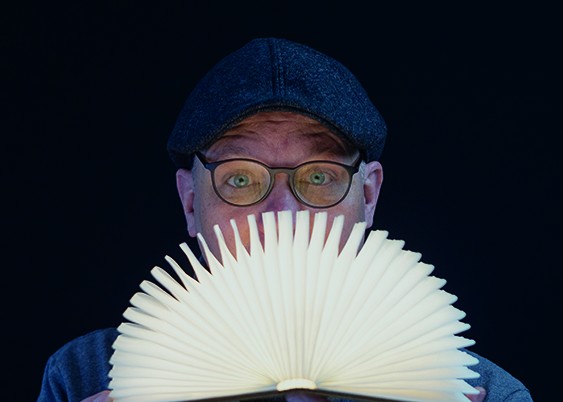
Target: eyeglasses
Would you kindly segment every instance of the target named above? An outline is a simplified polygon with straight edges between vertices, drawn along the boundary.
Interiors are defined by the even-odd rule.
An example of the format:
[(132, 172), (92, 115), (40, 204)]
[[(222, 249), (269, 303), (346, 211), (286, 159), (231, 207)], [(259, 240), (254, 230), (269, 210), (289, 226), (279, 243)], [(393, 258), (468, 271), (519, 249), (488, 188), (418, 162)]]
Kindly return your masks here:
[(270, 193), (273, 187), (276, 173), (284, 173), (288, 175), (290, 188), (294, 196), (305, 205), (315, 208), (328, 208), (341, 202), (349, 192), (353, 175), (358, 172), (361, 161), (360, 157), (350, 166), (332, 161), (312, 161), (301, 164), (293, 168), (285, 167), (272, 168), (256, 160), (240, 158), (213, 162), (208, 162), (203, 154), (196, 151), (196, 155), (206, 169), (211, 172), (213, 188), (217, 195), (226, 203), (237, 206), (248, 206), (258, 203), (266, 198)]

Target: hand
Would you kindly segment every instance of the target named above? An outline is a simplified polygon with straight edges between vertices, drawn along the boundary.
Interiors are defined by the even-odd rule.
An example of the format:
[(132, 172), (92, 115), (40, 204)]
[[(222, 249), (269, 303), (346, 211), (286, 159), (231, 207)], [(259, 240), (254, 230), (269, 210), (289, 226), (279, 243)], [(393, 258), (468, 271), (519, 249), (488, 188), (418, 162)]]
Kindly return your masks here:
[[(324, 402), (328, 401), (328, 399), (318, 395), (310, 394), (303, 392), (296, 391), (288, 393), (285, 398), (287, 402)], [(476, 387), (480, 394), (470, 395), (466, 395), (469, 400), (473, 402), (483, 402), (486, 396), (486, 390), (482, 387)]]
[[(329, 400), (321, 396), (309, 394), (305, 392), (291, 392), (286, 395), (286, 402), (324, 402)], [(109, 391), (102, 391), (102, 392), (87, 398), (81, 402), (112, 402), (112, 400), (109, 396)], [(485, 398), (486, 394), (486, 390), (480, 386), (475, 388), (479, 390), (479, 394), (473, 395), (467, 395), (468, 399), (473, 402), (483, 402)]]
[(111, 402), (114, 400), (113, 399), (109, 397), (110, 390), (106, 390), (89, 397), (81, 401), (84, 402)]
[(308, 393), (303, 391), (293, 391), (287, 393), (285, 397), (286, 402), (328, 402), (328, 399), (322, 396)]
[(475, 387), (479, 392), (479, 394), (471, 395), (466, 395), (469, 400), (473, 402), (483, 402), (486, 396), (486, 390), (482, 387), (478, 387), (480, 386), (476, 387)]

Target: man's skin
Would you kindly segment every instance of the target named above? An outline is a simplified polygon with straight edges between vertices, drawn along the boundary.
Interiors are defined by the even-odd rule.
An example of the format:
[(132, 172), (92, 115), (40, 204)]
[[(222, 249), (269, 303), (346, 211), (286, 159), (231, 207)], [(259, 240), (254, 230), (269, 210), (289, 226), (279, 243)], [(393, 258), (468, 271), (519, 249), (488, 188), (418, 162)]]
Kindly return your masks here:
[[(351, 165), (360, 153), (317, 121), (303, 115), (287, 112), (262, 112), (247, 118), (227, 132), (203, 152), (208, 161), (213, 162), (233, 158), (247, 158), (257, 160), (271, 167), (292, 167), (308, 161), (319, 160), (330, 160)], [(193, 237), (198, 233), (202, 234), (215, 256), (220, 256), (213, 229), (214, 224), (219, 224), (230, 250), (234, 252), (234, 241), (229, 221), (234, 218), (245, 245), (249, 243), (246, 216), (254, 213), (261, 228), (261, 212), (288, 210), (295, 212), (301, 210), (310, 210), (312, 214), (321, 210), (306, 206), (294, 197), (289, 186), (287, 175), (283, 173), (277, 174), (272, 191), (267, 198), (259, 203), (245, 207), (229, 205), (219, 198), (212, 187), (211, 174), (196, 157), (193, 170), (181, 169), (177, 171), (177, 185), (185, 216), (189, 235)], [(375, 209), (383, 178), (382, 165), (376, 161), (362, 164), (358, 173), (354, 175), (349, 193), (339, 204), (326, 209), (329, 221), (339, 215), (345, 215), (345, 225), (342, 236), (344, 242), (356, 222), (366, 221), (368, 227), (372, 226)], [(287, 402), (324, 402), (325, 398), (300, 392), (286, 395)], [(83, 400), (83, 402), (104, 402), (111, 401), (108, 390)], [(480, 394), (468, 396), (468, 400), (479, 402), (485, 399), (485, 390), (479, 387)]]

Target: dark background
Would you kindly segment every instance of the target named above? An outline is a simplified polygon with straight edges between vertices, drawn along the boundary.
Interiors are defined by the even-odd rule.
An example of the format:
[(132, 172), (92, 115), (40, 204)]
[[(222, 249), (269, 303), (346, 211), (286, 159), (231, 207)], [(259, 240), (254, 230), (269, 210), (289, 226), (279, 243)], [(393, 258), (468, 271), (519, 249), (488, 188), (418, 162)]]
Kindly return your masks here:
[(307, 44), (338, 59), (356, 74), (389, 124), (389, 137), (382, 159), (385, 178), (374, 227), (388, 230), (393, 238), (406, 239), (406, 248), (423, 253), (423, 260), (436, 266), (435, 274), (448, 280), (445, 289), (459, 296), (456, 306), (466, 311), (471, 330), (464, 334), (478, 342), (471, 349), (493, 360), (525, 383), (536, 400), (554, 400), (560, 375), (562, 302), (561, 223), (562, 182), (561, 145), (561, 37), (555, 11), (544, 7), (476, 8), (467, 3), (444, 8), (395, 3), (394, 7), (348, 2), (322, 6), (309, 2), (219, 4), (183, 1), (146, 4), (141, 2), (29, 4), (13, 6), (2, 13), (2, 120), (3, 248), (2, 313), (5, 367), (9, 373), (2, 400), (36, 400), (46, 358), (70, 339), (97, 328), (118, 325), (129, 300), (154, 264), (164, 266), (165, 253), (184, 263), (177, 245), (186, 239), (185, 224), (175, 188), (174, 169), (167, 156), (164, 144), (187, 94), (206, 71), (222, 57), (257, 36), (281, 36)]

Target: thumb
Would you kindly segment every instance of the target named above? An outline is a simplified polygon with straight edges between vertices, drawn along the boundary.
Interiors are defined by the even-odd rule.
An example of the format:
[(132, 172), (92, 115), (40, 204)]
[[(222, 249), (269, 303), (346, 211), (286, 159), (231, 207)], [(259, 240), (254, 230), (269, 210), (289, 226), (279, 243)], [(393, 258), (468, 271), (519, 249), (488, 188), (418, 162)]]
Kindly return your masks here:
[(486, 396), (486, 390), (482, 387), (476, 386), (478, 387), (474, 387), (480, 392), (478, 394), (470, 395), (466, 395), (469, 400), (473, 402), (483, 402)]
[(111, 402), (114, 400), (113, 399), (109, 397), (110, 391), (106, 390), (85, 399), (81, 402)]

